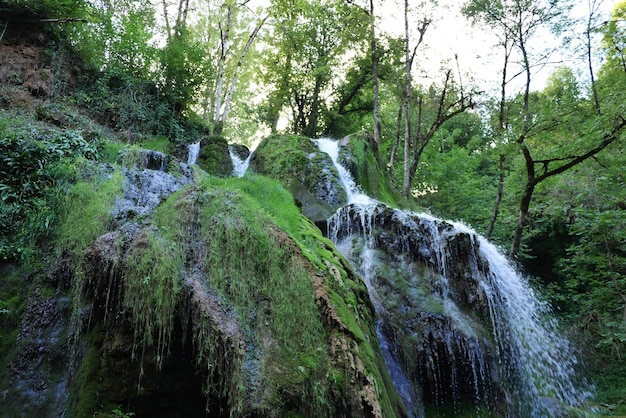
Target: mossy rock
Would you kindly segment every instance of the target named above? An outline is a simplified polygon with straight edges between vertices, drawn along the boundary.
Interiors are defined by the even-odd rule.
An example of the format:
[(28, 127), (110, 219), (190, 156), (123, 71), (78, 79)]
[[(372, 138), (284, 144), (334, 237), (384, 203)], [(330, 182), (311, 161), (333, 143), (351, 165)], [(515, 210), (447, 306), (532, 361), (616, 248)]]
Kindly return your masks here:
[(380, 162), (372, 148), (368, 138), (362, 133), (358, 133), (347, 137), (343, 142), (347, 144), (340, 149), (339, 162), (349, 170), (355, 180), (368, 195), (393, 207), (406, 207), (407, 203), (393, 184), (392, 178), (390, 174)]
[(198, 156), (197, 165), (208, 173), (220, 177), (227, 177), (232, 175), (233, 169), (233, 165), (230, 157), (227, 140), (220, 136), (210, 136), (202, 139), (201, 144), (200, 152)]
[(254, 171), (266, 175), (279, 181), (291, 192), (304, 215), (313, 221), (325, 221), (340, 207), (347, 203), (347, 198), (338, 174), (329, 156), (319, 150), (313, 141), (306, 137), (294, 135), (273, 135), (262, 141), (257, 148), (250, 163)]

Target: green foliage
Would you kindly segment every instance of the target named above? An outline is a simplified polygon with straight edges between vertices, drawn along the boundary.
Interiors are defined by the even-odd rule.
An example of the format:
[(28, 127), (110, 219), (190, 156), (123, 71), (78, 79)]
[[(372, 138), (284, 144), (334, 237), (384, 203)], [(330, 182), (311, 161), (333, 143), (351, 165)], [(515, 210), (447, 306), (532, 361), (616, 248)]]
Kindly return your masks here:
[(124, 298), (122, 305), (130, 314), (134, 327), (136, 344), (144, 350), (147, 346), (156, 348), (157, 365), (160, 366), (169, 349), (173, 328), (173, 322), (181, 288), (181, 274), (184, 258), (184, 248), (164, 239), (152, 231), (148, 231), (133, 240), (124, 263)]
[(189, 109), (194, 103), (203, 84), (208, 83), (212, 75), (212, 67), (205, 51), (204, 45), (193, 40), (185, 29), (179, 36), (170, 37), (165, 47), (161, 51), (161, 64), (163, 80), (162, 89), (168, 100), (175, 104), (176, 110), (181, 111)]
[(497, 186), (496, 182), (497, 176), (490, 164), (488, 156), (483, 153), (470, 153), (465, 149), (453, 144), (445, 145), (445, 151), (441, 149), (443, 141), (428, 148), (423, 164), (418, 172), (417, 183), (421, 195), (417, 199), (420, 205), (445, 218), (464, 221), (480, 230), (486, 229), (491, 212)]
[(119, 168), (111, 173), (94, 173), (94, 177), (80, 181), (72, 187), (62, 207), (63, 219), (57, 231), (56, 245), (59, 250), (65, 250), (77, 257), (99, 236), (108, 231), (113, 220), (111, 212), (115, 199), (122, 194), (122, 174)]
[(40, 18), (81, 18), (85, 16), (90, 7), (89, 3), (84, 0), (4, 0), (2, 6), (8, 7), (11, 10), (18, 13), (22, 11), (31, 14)]
[[(289, 371), (281, 383), (280, 373), (272, 376), (279, 381), (267, 382), (268, 390), (275, 391), (282, 387), (312, 378), (311, 373), (319, 378), (324, 376), (328, 360), (325, 356), (325, 334), (314, 299), (310, 280), (306, 270), (288, 245), (287, 236), (282, 237), (278, 230), (271, 226), (274, 222), (257, 202), (246, 194), (224, 187), (217, 187), (215, 180), (200, 184), (193, 193), (187, 192), (177, 198), (170, 199), (156, 214), (155, 222), (170, 233), (174, 242), (184, 242), (189, 233), (197, 233), (206, 246), (202, 253), (202, 267), (207, 277), (207, 282), (237, 313), (240, 321), (256, 329), (255, 338), (260, 338), (265, 327), (270, 327), (275, 346), (271, 351), (271, 365)], [(311, 361), (310, 366), (302, 362), (307, 358)], [(190, 231), (191, 226), (196, 225), (197, 231)], [(262, 346), (262, 340), (253, 342)], [(186, 218), (195, 214), (197, 219)], [(306, 372), (298, 372), (302, 366)], [(249, 318), (256, 318), (251, 324)]]
[(78, 131), (50, 129), (37, 124), (20, 124), (20, 120), (9, 121), (3, 118), (0, 121), (0, 198), (2, 202), (0, 209), (0, 225), (3, 232), (0, 244), (0, 258), (28, 259), (32, 254), (39, 239), (46, 236), (57, 219), (57, 208), (63, 193), (75, 179), (77, 172), (74, 158), (97, 158), (96, 145), (86, 141)]
[(292, 116), (291, 132), (314, 138), (322, 131), (326, 122), (322, 120), (325, 103), (326, 90), (331, 87), (331, 81), (348, 50), (358, 50), (365, 46), (366, 16), (362, 10), (340, 1), (316, 1), (306, 2), (286, 0), (274, 2), (273, 11), (278, 23), (275, 30), (271, 35), (274, 47), (265, 55), (263, 75), (265, 83), (271, 87), (266, 106), (266, 118), (273, 128), (280, 112), (288, 108)]

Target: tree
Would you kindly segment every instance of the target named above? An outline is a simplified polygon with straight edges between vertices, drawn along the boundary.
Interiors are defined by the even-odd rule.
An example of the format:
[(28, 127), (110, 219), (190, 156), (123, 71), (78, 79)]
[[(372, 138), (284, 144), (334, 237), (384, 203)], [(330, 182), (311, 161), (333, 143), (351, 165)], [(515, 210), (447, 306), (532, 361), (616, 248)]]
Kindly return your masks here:
[(314, 138), (323, 128), (322, 116), (325, 105), (333, 96), (332, 82), (349, 48), (354, 51), (359, 51), (363, 46), (365, 39), (363, 26), (364, 14), (351, 5), (339, 0), (318, 0), (310, 3), (298, 0), (276, 0), (272, 7), (274, 18), (271, 35), (274, 48), (267, 53), (264, 65), (265, 81), (272, 89), (266, 102), (266, 118), (274, 130), (280, 113), (287, 107), (290, 112), (291, 131)]
[[(474, 102), (471, 94), (465, 93), (463, 89), (456, 86), (452, 79), (452, 71), (448, 70), (445, 74), (444, 84), (439, 91), (431, 87), (427, 93), (420, 93), (418, 100), (418, 108), (414, 131), (411, 138), (411, 126), (406, 123), (405, 130), (403, 196), (408, 199), (421, 158), (426, 147), (444, 123), (461, 114), (467, 110), (474, 107)], [(405, 108), (405, 119), (409, 117)]]
[(197, 98), (200, 89), (211, 77), (211, 66), (203, 44), (194, 39), (192, 30), (188, 25), (188, 17), (190, 9), (189, 0), (179, 0), (174, 13), (169, 9), (174, 5), (168, 4), (167, 0), (162, 0), (162, 12), (165, 25), (166, 45), (161, 51), (161, 85), (164, 92), (173, 103), (174, 111), (181, 112), (190, 108)]
[[(432, 18), (429, 14), (432, 3), (422, 2), (420, 11), (425, 13), (417, 18), (417, 32), (415, 41), (410, 29), (412, 25), (411, 20), (412, 15), (408, 0), (405, 0), (403, 9), (404, 21), (404, 37), (403, 41), (404, 59), (403, 85), (397, 115), (396, 134), (389, 158), (389, 162), (394, 178), (397, 154), (400, 147), (401, 137), (403, 137), (403, 160), (402, 193), (405, 198), (409, 197), (422, 154), (429, 142), (444, 123), (457, 115), (474, 106), (471, 98), (472, 94), (467, 94), (462, 87), (458, 88), (452, 77), (452, 70), (445, 71), (443, 84), (436, 93), (437, 87), (433, 86), (425, 93), (413, 87), (413, 77), (414, 65), (418, 51), (424, 40), (427, 31), (432, 22)], [(413, 111), (416, 105), (417, 111)]]
[[(214, 129), (214, 133), (220, 134), (227, 119), (228, 113), (235, 89), (238, 80), (245, 60), (252, 45), (269, 16), (260, 17), (250, 32), (245, 43), (240, 49), (239, 53), (235, 52), (231, 45), (231, 31), (233, 30), (235, 14), (241, 9), (246, 7), (250, 0), (247, 0), (239, 4), (232, 1), (225, 1), (221, 7), (225, 12), (225, 19), (219, 22), (220, 32), (220, 39), (218, 51), (218, 69), (216, 78), (216, 90), (214, 94), (215, 99), (213, 123)], [(230, 76), (230, 82), (227, 91), (223, 91), (226, 83), (226, 64), (229, 59), (236, 59), (236, 63), (235, 68)]]
[[(521, 104), (518, 121), (508, 120), (513, 139), (517, 145), (525, 163), (525, 183), (520, 200), (518, 222), (511, 246), (510, 256), (516, 258), (519, 253), (523, 232), (527, 224), (527, 218), (534, 191), (537, 185), (548, 178), (560, 174), (597, 154), (617, 139), (624, 125), (620, 122), (604, 132), (601, 137), (588, 143), (588, 147), (573, 153), (565, 147), (560, 149), (560, 153), (553, 153), (549, 156), (536, 158), (533, 154), (531, 147), (533, 143), (532, 139), (541, 136), (551, 129), (555, 119), (555, 114), (544, 118), (534, 119), (531, 107), (531, 76), (534, 66), (545, 62), (545, 57), (537, 63), (531, 62), (530, 40), (543, 25), (557, 31), (564, 23), (563, 18), (569, 7), (568, 2), (533, 0), (535, 1), (519, 0), (502, 1), (498, 0), (471, 0), (465, 8), (467, 14), (485, 22), (499, 31), (501, 40), (511, 40), (521, 58), (521, 68), (524, 79), (524, 88), (519, 97)], [(566, 110), (562, 106), (558, 111), (561, 116), (576, 109), (577, 104), (569, 101), (573, 108)], [(509, 61), (505, 58), (505, 69)]]

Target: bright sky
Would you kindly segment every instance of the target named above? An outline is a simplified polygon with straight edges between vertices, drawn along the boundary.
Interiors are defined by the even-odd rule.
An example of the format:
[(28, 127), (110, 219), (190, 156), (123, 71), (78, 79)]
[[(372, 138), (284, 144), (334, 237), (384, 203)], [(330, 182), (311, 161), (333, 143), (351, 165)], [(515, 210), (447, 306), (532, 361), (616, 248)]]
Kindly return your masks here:
[[(461, 16), (460, 9), (466, 1), (440, 0), (440, 14), (426, 32), (425, 42), (427, 45), (421, 47), (417, 64), (426, 69), (426, 77), (422, 82), (436, 81), (443, 76), (440, 68), (457, 68), (454, 58), (456, 53), (465, 85), (469, 82), (469, 75), (473, 76), (480, 88), (490, 93), (496, 91), (499, 87), (503, 60), (500, 48), (496, 47), (496, 39), (493, 34), (473, 28), (466, 18)], [(399, 36), (404, 36), (403, 8), (399, 4), (394, 10), (384, 9), (386, 13), (381, 28)], [(541, 89), (557, 64), (534, 71), (531, 88)], [(535, 47), (540, 48), (549, 45), (559, 45), (560, 41), (547, 33), (535, 37)], [(576, 16), (584, 17), (587, 13), (587, 1), (579, 1), (572, 13)], [(612, 9), (621, 0), (603, 0), (602, 9), (608, 18)], [(554, 55), (553, 61), (575, 66), (570, 57), (565, 59), (562, 55)]]

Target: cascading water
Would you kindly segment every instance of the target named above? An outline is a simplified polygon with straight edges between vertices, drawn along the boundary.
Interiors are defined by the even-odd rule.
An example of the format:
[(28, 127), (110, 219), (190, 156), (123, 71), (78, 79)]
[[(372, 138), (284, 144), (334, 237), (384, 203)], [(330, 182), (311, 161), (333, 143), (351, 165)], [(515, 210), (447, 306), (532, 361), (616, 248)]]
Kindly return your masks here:
[[(551, 319), (548, 307), (537, 299), (527, 282), (491, 243), (464, 224), (443, 221), (428, 215), (393, 209), (364, 195), (345, 168), (339, 162), (339, 143), (322, 138), (318, 143), (319, 148), (330, 155), (340, 175), (350, 203), (337, 211), (328, 221), (328, 234), (339, 250), (362, 276), (367, 286), (378, 317), (377, 327), (382, 351), (395, 385), (411, 416), (426, 416), (431, 413), (424, 405), (432, 405), (440, 416), (480, 416), (480, 411), (503, 416), (555, 416), (570, 407), (580, 405), (591, 394), (578, 386), (575, 374), (576, 359), (567, 340), (559, 336), (555, 320)], [(467, 405), (475, 411), (468, 414)]]
[(233, 165), (233, 175), (240, 178), (244, 176), (248, 168), (252, 156), (252, 152), (250, 152), (245, 160), (240, 157), (235, 151), (232, 146), (228, 146), (229, 152)]
[(189, 143), (188, 150), (188, 157), (187, 164), (190, 166), (196, 163), (199, 154), (200, 148), (200, 143), (198, 140), (198, 142), (190, 144)]

